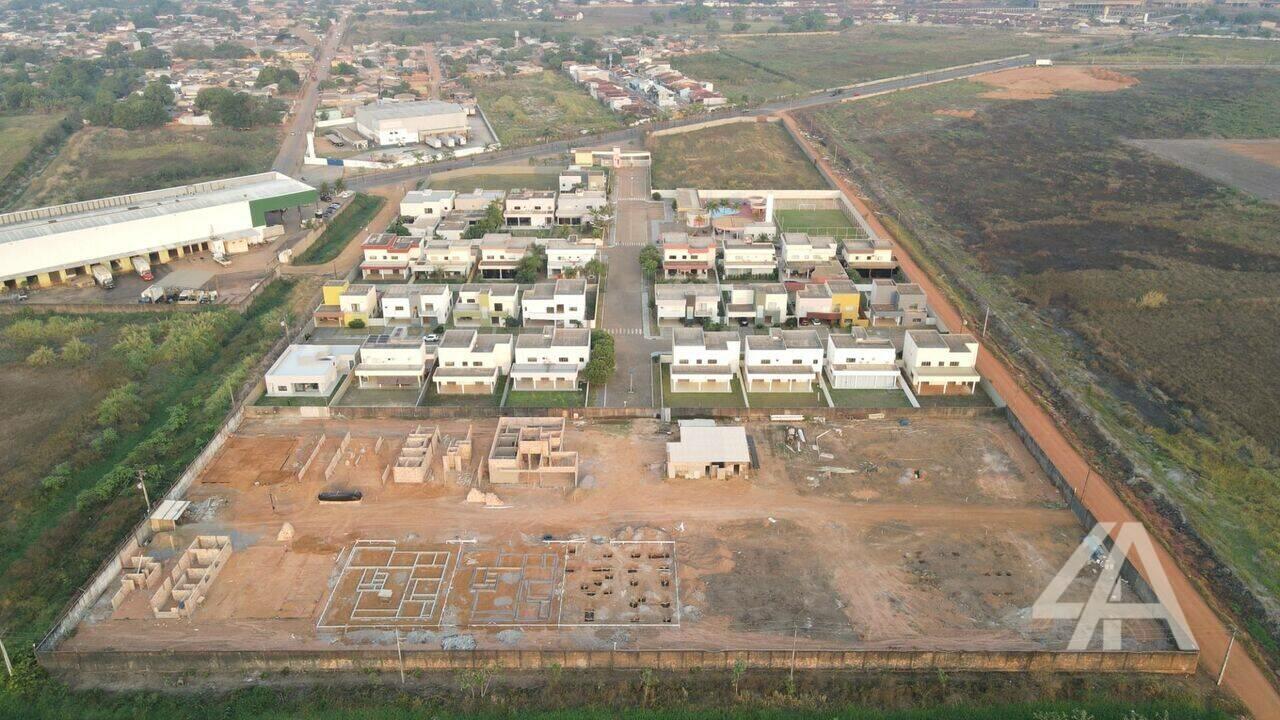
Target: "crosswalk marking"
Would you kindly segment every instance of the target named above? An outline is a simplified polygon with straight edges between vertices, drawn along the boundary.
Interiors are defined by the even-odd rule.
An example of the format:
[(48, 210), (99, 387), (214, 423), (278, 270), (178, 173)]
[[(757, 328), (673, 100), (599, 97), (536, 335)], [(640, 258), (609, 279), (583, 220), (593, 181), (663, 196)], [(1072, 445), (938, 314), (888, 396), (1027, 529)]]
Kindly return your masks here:
[(605, 331), (615, 335), (641, 335), (643, 331), (642, 328), (605, 328)]

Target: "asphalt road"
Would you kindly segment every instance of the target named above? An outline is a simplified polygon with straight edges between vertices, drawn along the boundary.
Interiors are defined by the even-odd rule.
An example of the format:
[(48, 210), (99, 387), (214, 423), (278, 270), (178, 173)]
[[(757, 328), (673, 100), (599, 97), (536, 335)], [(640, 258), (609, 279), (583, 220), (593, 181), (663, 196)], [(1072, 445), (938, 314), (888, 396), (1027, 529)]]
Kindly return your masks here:
[(330, 28), (311, 71), (304, 80), (304, 90), (295, 104), (287, 128), (288, 132), (272, 166), (273, 170), (298, 177), (302, 169), (302, 162), (306, 148), (306, 135), (311, 129), (319, 101), (319, 83), (328, 78), (332, 59), (340, 44), (347, 27), (348, 19), (344, 17)]

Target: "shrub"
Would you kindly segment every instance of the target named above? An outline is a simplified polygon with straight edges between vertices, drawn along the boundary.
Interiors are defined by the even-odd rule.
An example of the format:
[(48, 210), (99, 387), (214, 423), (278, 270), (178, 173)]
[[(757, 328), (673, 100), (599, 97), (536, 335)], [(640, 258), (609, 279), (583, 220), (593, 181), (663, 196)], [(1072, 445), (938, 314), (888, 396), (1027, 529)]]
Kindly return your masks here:
[(73, 337), (62, 346), (61, 353), (61, 358), (63, 362), (73, 365), (77, 365), (87, 360), (93, 350), (90, 345), (77, 337)]
[(354, 318), (348, 322), (348, 327), (352, 329), (362, 329), (366, 327), (366, 324), (364, 320), (359, 318)]
[(98, 424), (104, 428), (115, 428), (127, 431), (135, 429), (140, 426), (147, 416), (146, 410), (138, 393), (138, 384), (130, 382), (110, 390), (99, 404), (97, 410)]
[(57, 355), (49, 346), (41, 345), (29, 354), (26, 359), (26, 363), (30, 366), (36, 367), (40, 367), (52, 365), (57, 359)]

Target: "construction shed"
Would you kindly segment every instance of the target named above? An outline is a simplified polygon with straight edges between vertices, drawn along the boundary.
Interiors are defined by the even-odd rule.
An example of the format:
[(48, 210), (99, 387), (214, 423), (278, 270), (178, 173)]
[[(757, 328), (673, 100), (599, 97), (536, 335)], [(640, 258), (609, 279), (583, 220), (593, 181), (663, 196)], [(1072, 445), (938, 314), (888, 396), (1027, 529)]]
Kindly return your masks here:
[(747, 477), (753, 464), (751, 448), (745, 428), (738, 426), (717, 426), (711, 420), (680, 420), (679, 441), (667, 443), (667, 479), (688, 478), (693, 479), (705, 477), (724, 479), (732, 477)]

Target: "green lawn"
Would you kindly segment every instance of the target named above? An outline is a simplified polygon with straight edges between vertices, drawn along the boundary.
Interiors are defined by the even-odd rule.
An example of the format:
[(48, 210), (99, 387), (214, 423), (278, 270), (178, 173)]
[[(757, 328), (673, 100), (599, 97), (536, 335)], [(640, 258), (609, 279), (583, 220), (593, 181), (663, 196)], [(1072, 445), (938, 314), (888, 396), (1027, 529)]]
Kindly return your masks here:
[(826, 209), (824, 210), (778, 210), (775, 214), (780, 232), (801, 232), (817, 235), (833, 236), (838, 238), (865, 237), (866, 233), (849, 219), (845, 213), (838, 209)]
[(416, 404), (422, 391), (418, 388), (392, 388), (382, 389), (357, 387), (353, 378), (351, 386), (334, 405), (346, 407), (411, 407)]
[(828, 388), (835, 407), (876, 409), (887, 408), (906, 408), (911, 406), (907, 396), (900, 390), (850, 389), (840, 389)]
[(1224, 38), (1188, 38), (1172, 37), (1142, 40), (1126, 46), (1080, 56), (1081, 61), (1095, 63), (1133, 63), (1148, 64), (1187, 63), (1210, 65), (1217, 64), (1280, 64), (1280, 42), (1254, 39)]
[(583, 407), (586, 399), (584, 390), (571, 391), (513, 391), (508, 394), (504, 407), (533, 408), (572, 408)]
[(445, 177), (433, 176), (427, 184), (432, 189), (466, 192), (479, 188), (490, 190), (528, 189), (533, 190), (553, 190), (558, 188), (558, 171), (548, 173), (480, 173)]
[(157, 189), (264, 171), (269, 168), (280, 144), (280, 128), (266, 128), (244, 131), (215, 128), (166, 127), (133, 131), (91, 127), (76, 133), (65, 145), (57, 158), (31, 184), (19, 199), (19, 207), (36, 207)]
[(386, 201), (384, 197), (362, 194), (357, 194), (348, 205), (336, 215), (318, 239), (304, 252), (292, 260), (295, 265), (314, 265), (326, 263), (337, 257), (347, 245), (363, 228), (369, 224), (382, 208)]
[(732, 392), (718, 393), (671, 393), (670, 370), (668, 364), (663, 364), (661, 368), (660, 380), (661, 384), (661, 395), (664, 407), (677, 408), (740, 408), (744, 407), (739, 380), (735, 377), (732, 382)]
[(540, 74), (489, 80), (478, 80), (470, 84), (481, 107), (502, 143), (507, 146), (527, 145), (554, 139), (565, 139), (579, 136), (582, 132), (593, 133), (616, 129), (624, 126), (621, 117), (593, 99), (567, 76), (556, 72), (545, 71)]
[(653, 154), (652, 175), (654, 188), (671, 189), (685, 187), (709, 189), (826, 189), (828, 185), (781, 123), (742, 122), (651, 138), (649, 148)]
[(506, 376), (499, 376), (496, 386), (497, 391), (488, 395), (439, 394), (436, 390), (436, 386), (433, 382), (424, 396), (420, 404), (422, 406), (467, 407), (485, 408), (492, 407), (499, 407), (502, 399), (502, 390), (506, 385)]
[(25, 115), (0, 115), (0, 177), (4, 177), (38, 145), (45, 134), (62, 120), (62, 114), (29, 114)]
[(825, 398), (819, 389), (808, 393), (792, 392), (751, 392), (747, 393), (748, 402), (752, 408), (809, 408), (828, 407)]
[(1068, 36), (1032, 35), (1007, 29), (869, 25), (830, 35), (779, 35), (721, 40), (719, 52), (674, 58), (673, 66), (697, 79), (714, 81), (716, 89), (734, 101), (758, 102), (772, 98), (945, 67), (1010, 56), (1050, 48), (1063, 48), (1082, 41)]

